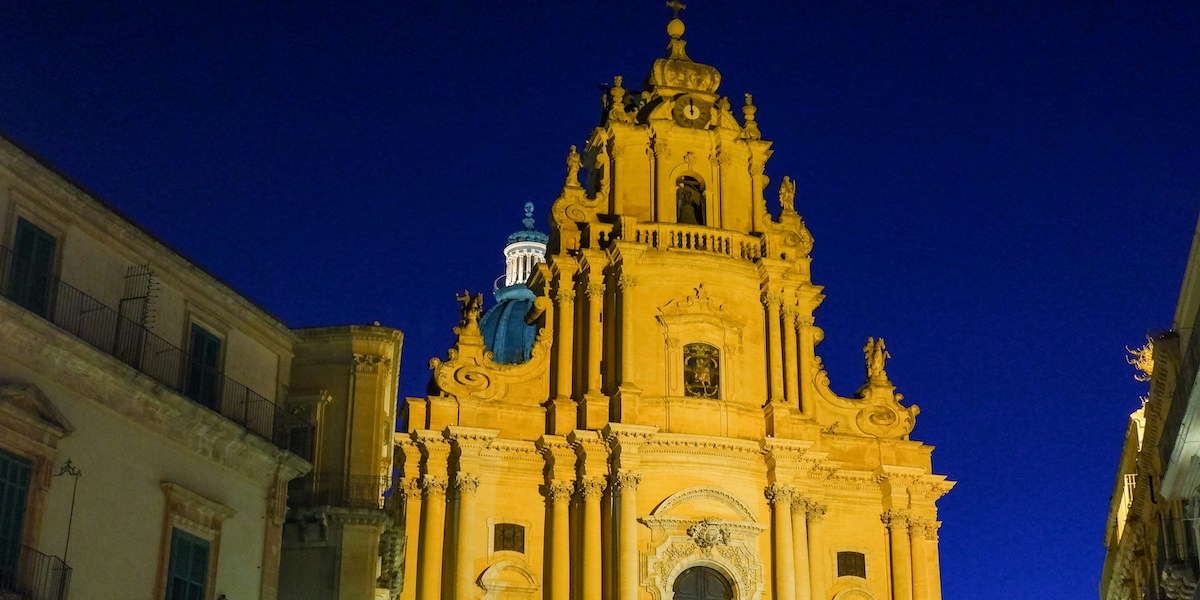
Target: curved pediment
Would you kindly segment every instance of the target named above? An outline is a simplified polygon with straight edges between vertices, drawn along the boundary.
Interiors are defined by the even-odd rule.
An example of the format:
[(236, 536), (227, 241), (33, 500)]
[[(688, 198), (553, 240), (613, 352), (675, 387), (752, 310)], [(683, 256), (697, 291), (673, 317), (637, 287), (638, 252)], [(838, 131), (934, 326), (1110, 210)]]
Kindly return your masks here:
[(665, 499), (651, 512), (651, 516), (657, 518), (708, 515), (716, 516), (721, 513), (737, 520), (755, 522), (754, 512), (735, 496), (718, 488), (707, 486), (695, 486), (675, 493)]

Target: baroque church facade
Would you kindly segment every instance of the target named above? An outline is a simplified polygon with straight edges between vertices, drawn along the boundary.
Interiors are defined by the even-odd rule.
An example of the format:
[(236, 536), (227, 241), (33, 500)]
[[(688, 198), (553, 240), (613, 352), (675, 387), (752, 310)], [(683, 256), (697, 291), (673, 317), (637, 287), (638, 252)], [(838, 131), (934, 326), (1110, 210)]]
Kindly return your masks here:
[[(532, 231), (532, 223), (509, 239), (507, 276), (496, 306), (484, 314), (482, 297), (464, 293), (456, 341), (444, 360), (434, 358), (428, 396), (406, 399), (402, 415), (407, 429), (396, 435), (395, 529), (401, 533), (392, 565), (400, 598), (691, 599), (940, 599), (936, 501), (954, 485), (931, 469), (931, 447), (909, 438), (919, 409), (905, 404), (887, 374), (884, 340), (869, 339), (864, 350), (866, 380), (853, 398), (835, 395), (816, 349), (824, 336), (813, 315), (825, 297), (809, 275), (813, 237), (794, 207), (795, 184), (786, 176), (773, 190), (764, 171), (772, 147), (759, 131), (750, 94), (738, 111), (718, 91), (720, 72), (688, 58), (678, 17), (668, 24), (668, 55), (655, 61), (640, 90), (627, 89), (619, 76), (605, 93), (602, 120), (581, 149), (570, 148), (563, 189), (551, 208), (549, 236)], [(772, 217), (765, 197), (778, 192), (780, 216)]]

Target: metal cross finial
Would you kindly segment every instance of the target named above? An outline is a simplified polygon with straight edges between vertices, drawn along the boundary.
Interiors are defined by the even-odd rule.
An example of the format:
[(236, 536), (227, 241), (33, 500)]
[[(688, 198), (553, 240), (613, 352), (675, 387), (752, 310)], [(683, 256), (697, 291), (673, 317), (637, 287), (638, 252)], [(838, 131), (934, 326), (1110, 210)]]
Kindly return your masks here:
[(684, 9), (686, 9), (686, 5), (683, 4), (677, 0), (671, 0), (666, 3), (666, 6), (673, 10), (673, 18), (678, 20), (679, 16), (679, 12)]

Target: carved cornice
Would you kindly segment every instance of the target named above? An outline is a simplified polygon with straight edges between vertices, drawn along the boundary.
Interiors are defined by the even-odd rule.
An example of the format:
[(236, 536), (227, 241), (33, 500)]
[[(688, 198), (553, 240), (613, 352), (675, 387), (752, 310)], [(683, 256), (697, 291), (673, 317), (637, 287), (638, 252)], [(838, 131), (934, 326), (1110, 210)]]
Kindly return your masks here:
[(356, 373), (371, 373), (386, 372), (392, 361), (388, 358), (380, 355), (361, 353), (353, 353), (354, 369)]

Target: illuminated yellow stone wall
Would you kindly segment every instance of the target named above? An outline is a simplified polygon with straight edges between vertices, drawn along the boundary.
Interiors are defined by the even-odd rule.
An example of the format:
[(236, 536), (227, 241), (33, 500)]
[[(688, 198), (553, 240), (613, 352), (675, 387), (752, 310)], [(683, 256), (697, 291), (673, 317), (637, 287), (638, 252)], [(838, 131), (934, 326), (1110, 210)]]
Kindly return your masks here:
[[(717, 91), (721, 74), (686, 57), (682, 22), (674, 20), (668, 56), (653, 63), (644, 91), (626, 90), (620, 77), (605, 95), (605, 116), (581, 149), (571, 148), (563, 191), (552, 207), (548, 257), (529, 282), (538, 297), (527, 319), (541, 327), (529, 362), (517, 365), (496, 364), (486, 352), (478, 326), (482, 297), (465, 297), (457, 342), (445, 361), (433, 360), (434, 394), (406, 400), (408, 431), (397, 436), (403, 500), (396, 508), (406, 536), (402, 598), (668, 598), (684, 570), (709, 567), (729, 584), (734, 599), (940, 599), (935, 501), (953, 486), (931, 470), (931, 447), (909, 438), (918, 409), (903, 404), (885, 370), (887, 351), (881, 338), (864, 347), (867, 379), (853, 399), (834, 394), (815, 348), (824, 336), (813, 315), (825, 297), (809, 275), (813, 238), (793, 206), (794, 184), (787, 178), (773, 188), (764, 170), (772, 145), (761, 137), (750, 95), (737, 112)], [(861, 554), (866, 572), (839, 575), (838, 553)], [(522, 526), (523, 548), (497, 539), (497, 523)], [(779, 196), (779, 218), (769, 215), (767, 190)]]

